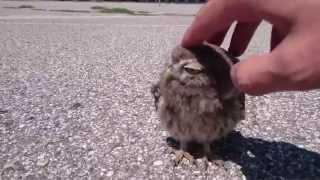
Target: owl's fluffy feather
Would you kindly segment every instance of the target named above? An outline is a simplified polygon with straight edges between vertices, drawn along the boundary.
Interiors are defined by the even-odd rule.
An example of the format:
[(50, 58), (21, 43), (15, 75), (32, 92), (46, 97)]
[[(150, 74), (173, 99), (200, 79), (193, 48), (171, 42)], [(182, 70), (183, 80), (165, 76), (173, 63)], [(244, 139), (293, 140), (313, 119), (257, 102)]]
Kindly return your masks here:
[(161, 123), (168, 131), (171, 136), (180, 142), (185, 143), (193, 141), (200, 143), (209, 143), (222, 137), (229, 133), (236, 125), (240, 120), (244, 119), (244, 94), (238, 91), (233, 85), (230, 76), (230, 70), (232, 65), (238, 61), (221, 48), (213, 45), (205, 44), (198, 47), (188, 49), (178, 46), (172, 51), (171, 64), (161, 73), (159, 82), (152, 87), (151, 91), (154, 96), (156, 109), (158, 110)]

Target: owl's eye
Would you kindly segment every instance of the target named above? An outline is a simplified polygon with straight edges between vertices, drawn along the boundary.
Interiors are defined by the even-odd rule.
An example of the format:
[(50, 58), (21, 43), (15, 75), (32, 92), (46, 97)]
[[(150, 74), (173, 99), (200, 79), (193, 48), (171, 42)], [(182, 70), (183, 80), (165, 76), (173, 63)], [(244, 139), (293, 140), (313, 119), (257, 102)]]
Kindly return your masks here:
[(198, 74), (202, 72), (202, 70), (190, 68), (188, 67), (184, 67), (184, 70), (188, 73), (193, 75)]

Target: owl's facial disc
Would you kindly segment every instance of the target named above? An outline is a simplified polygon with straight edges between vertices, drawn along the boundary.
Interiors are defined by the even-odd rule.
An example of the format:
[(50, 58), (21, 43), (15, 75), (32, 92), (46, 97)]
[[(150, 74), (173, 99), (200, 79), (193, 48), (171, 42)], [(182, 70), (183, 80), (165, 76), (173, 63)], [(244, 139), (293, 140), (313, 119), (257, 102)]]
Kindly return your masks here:
[(189, 63), (187, 64), (183, 67), (186, 72), (192, 75), (195, 75), (200, 73), (203, 72), (204, 68), (200, 63), (196, 62), (191, 62), (193, 63)]

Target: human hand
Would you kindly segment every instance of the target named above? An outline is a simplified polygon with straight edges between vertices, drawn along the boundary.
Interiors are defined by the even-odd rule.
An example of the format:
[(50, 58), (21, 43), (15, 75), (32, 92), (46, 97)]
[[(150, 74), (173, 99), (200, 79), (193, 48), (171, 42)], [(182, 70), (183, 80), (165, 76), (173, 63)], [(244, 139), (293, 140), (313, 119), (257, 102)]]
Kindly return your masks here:
[(215, 44), (220, 45), (223, 40), (226, 33), (232, 23), (238, 21), (231, 40), (229, 51), (233, 54), (237, 56), (241, 55), (245, 50), (254, 32), (262, 20), (266, 20), (273, 25), (271, 37), (271, 52), (269, 53), (252, 56), (242, 61), (233, 67), (231, 71), (231, 75), (234, 83), (239, 89), (249, 94), (256, 95), (260, 95), (272, 92), (290, 90), (307, 90), (320, 88), (320, 1), (316, 0), (267, 0), (210, 0), (201, 8), (194, 21), (186, 32), (182, 41), (182, 46), (189, 47), (200, 44), (204, 41)]

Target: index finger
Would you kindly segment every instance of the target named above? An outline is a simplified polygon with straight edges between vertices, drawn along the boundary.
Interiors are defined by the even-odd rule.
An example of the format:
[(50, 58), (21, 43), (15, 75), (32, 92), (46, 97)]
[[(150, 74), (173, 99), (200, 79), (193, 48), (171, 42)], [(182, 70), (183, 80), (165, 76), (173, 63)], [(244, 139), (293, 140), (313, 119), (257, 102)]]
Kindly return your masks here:
[(211, 39), (213, 37), (218, 33), (224, 30), (230, 26), (234, 21), (239, 20), (248, 21), (253, 18), (256, 18), (252, 14), (252, 0), (211, 0), (205, 4), (200, 10), (191, 25), (187, 30), (184, 35), (182, 42), (182, 46), (187, 47), (195, 46), (200, 44), (207, 40)]

